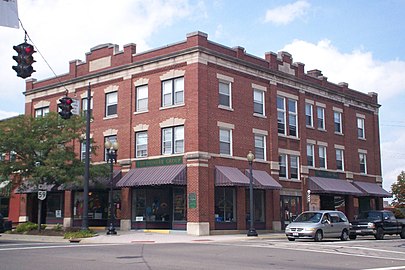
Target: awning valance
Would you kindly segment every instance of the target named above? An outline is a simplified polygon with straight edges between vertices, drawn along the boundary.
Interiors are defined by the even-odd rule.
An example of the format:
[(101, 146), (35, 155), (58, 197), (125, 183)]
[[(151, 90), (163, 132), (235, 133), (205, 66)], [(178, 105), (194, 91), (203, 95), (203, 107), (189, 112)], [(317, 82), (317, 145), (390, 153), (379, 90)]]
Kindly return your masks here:
[(366, 196), (385, 197), (392, 197), (392, 194), (383, 189), (382, 187), (375, 183), (361, 182), (356, 181), (352, 183), (366, 194)]
[(242, 173), (239, 169), (233, 167), (219, 166), (215, 166), (216, 170), (215, 171), (215, 185), (218, 186), (248, 186), (250, 182), (249, 178)]
[(348, 181), (339, 179), (332, 178), (314, 177), (309, 178), (308, 186), (312, 194), (334, 194), (349, 195), (360, 196), (364, 193)]
[[(274, 178), (265, 171), (257, 170), (252, 170), (255, 188), (270, 189), (281, 189), (282, 187)], [(250, 172), (247, 168), (245, 171), (246, 176), (249, 177), (250, 173)]]
[(126, 187), (143, 186), (166, 185), (186, 185), (187, 181), (186, 174), (186, 165), (182, 164), (177, 165), (163, 166), (158, 166), (132, 169), (117, 183), (117, 187)]

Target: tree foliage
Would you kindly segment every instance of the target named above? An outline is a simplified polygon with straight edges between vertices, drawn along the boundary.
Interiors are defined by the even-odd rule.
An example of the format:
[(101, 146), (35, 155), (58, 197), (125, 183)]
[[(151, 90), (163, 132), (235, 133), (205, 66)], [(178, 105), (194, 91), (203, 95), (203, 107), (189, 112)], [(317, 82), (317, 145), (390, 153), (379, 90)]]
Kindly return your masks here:
[[(74, 116), (68, 120), (64, 120), (59, 117), (57, 113), (52, 112), (41, 118), (35, 118), (23, 115), (13, 118), (9, 120), (0, 122), (0, 153), (9, 153), (10, 157), (0, 162), (0, 174), (6, 177), (16, 173), (20, 174), (26, 185), (33, 186), (40, 184), (53, 184), (60, 185), (66, 183), (77, 182), (84, 173), (84, 164), (74, 151), (75, 144), (80, 143), (80, 138), (85, 132), (85, 121), (82, 117)], [(100, 169), (92, 170), (94, 175), (105, 174), (108, 172), (105, 167)], [(92, 154), (95, 154), (96, 149), (92, 146)]]
[(398, 176), (396, 182), (392, 184), (391, 189), (394, 196), (393, 203), (394, 206), (399, 207), (405, 207), (405, 173), (403, 170)]

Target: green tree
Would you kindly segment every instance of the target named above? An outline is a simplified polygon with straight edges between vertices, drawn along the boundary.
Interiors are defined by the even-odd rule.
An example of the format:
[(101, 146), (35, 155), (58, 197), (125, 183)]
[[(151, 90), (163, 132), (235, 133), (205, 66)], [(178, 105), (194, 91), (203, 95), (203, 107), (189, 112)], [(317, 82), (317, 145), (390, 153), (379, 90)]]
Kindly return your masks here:
[(391, 189), (394, 196), (393, 202), (392, 204), (396, 207), (405, 207), (405, 173), (403, 170), (398, 176), (396, 182), (392, 184)]

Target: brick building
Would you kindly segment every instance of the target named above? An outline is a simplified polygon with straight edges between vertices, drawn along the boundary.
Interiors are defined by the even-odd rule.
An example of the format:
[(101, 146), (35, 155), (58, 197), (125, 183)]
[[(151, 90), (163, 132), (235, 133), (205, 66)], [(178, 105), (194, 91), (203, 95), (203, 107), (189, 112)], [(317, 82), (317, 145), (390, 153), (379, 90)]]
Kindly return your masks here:
[[(265, 54), (264, 58), (248, 55), (242, 47), (231, 48), (209, 41), (203, 32), (189, 33), (185, 41), (137, 54), (135, 44), (126, 44), (121, 52), (116, 45), (107, 44), (94, 47), (86, 55), (86, 61), (70, 61), (68, 74), (40, 81), (29, 79), (26, 83), (26, 114), (40, 116), (49, 111), (57, 111), (58, 100), (68, 91), (68, 95), (77, 101), (82, 111), (87, 109), (87, 88), (91, 85), (92, 105), (91, 137), (100, 148), (98, 155), (90, 156), (93, 163), (105, 162), (103, 147), (105, 140), (119, 141), (118, 162), (114, 169), (116, 184), (114, 195), (116, 214), (121, 230), (151, 228), (187, 230), (190, 234), (204, 235), (213, 230), (247, 230), (249, 217), (249, 166), (246, 157), (250, 150), (256, 155), (253, 163), (255, 228), (261, 230), (280, 230), (302, 211), (309, 209), (340, 209), (351, 219), (361, 210), (382, 208), (382, 198), (390, 195), (382, 187), (377, 93), (366, 94), (350, 89), (347, 83), (332, 84), (319, 70), (304, 71), (304, 64), (293, 62), (291, 55), (285, 52)], [(56, 190), (45, 205), (46, 223), (62, 222), (66, 227), (80, 224), (83, 193), (79, 188), (70, 190)], [(108, 202), (108, 187), (90, 185), (89, 225), (106, 225)], [(29, 204), (35, 205), (35, 195), (22, 193), (19, 211), (19, 221), (32, 220)], [(78, 141), (75, 146), (79, 155), (84, 155), (84, 144)]]

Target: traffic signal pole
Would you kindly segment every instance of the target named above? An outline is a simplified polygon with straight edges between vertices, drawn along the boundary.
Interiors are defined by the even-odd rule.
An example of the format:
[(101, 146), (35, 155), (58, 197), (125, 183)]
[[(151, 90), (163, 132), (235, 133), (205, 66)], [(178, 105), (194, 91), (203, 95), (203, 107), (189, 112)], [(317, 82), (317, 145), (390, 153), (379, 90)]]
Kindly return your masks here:
[(89, 177), (90, 155), (90, 127), (91, 109), (90, 111), (91, 103), (91, 90), (90, 81), (89, 83), (87, 93), (87, 99), (86, 122), (86, 134), (85, 157), (85, 168), (83, 188), (83, 209), (82, 226), (82, 230), (87, 230), (88, 228), (88, 205), (89, 199), (88, 195), (89, 191)]

